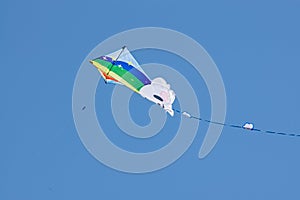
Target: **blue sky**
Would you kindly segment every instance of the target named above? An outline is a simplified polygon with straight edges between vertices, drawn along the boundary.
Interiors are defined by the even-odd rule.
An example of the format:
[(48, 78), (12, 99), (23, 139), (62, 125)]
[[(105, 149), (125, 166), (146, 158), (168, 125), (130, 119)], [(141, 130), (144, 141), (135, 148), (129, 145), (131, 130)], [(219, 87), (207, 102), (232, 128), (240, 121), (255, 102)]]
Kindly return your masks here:
[[(300, 131), (298, 124), (300, 107), (299, 80), (300, 67), (299, 54), (300, 50), (299, 1), (253, 1), (249, 2), (231, 1), (220, 2), (216, 1), (112, 1), (11, 1), (4, 0), (0, 4), (0, 46), (1, 68), (0, 78), (1, 104), (0, 121), (1, 125), (0, 156), (0, 199), (14, 200), (25, 199), (196, 199), (298, 199), (300, 195), (298, 188), (300, 177), (299, 169), (300, 163), (298, 153), (300, 149), (300, 139), (269, 135), (247, 134), (243, 131), (225, 128), (217, 145), (211, 154), (203, 160), (197, 159), (198, 151), (207, 125), (202, 124), (194, 142), (187, 152), (171, 166), (153, 173), (136, 175), (119, 172), (105, 166), (91, 156), (80, 141), (72, 118), (72, 90), (76, 74), (82, 61), (96, 45), (112, 35), (131, 28), (154, 26), (169, 28), (182, 32), (193, 38), (206, 49), (217, 65), (223, 78), (227, 94), (227, 121), (237, 123), (251, 120), (260, 128), (287, 131)], [(149, 55), (136, 52), (136, 58), (142, 62), (148, 62), (160, 52), (149, 51)], [(204, 116), (209, 117), (209, 99), (203, 97)], [(168, 65), (172, 60), (168, 55), (160, 54)], [(203, 96), (207, 98), (207, 92), (203, 83)], [(125, 147), (127, 142), (119, 140)], [(103, 88), (108, 94), (110, 88)]]

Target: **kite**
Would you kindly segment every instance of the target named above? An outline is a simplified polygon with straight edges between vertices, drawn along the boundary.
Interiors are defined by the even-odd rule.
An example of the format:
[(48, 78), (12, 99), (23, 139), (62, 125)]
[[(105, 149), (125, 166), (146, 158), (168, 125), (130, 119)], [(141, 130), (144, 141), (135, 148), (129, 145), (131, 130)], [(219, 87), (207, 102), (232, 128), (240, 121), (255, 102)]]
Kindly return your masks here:
[(135, 92), (139, 94), (143, 97), (159, 105), (167, 112), (172, 116), (174, 115), (174, 111), (172, 105), (175, 99), (175, 91), (171, 90), (170, 86), (163, 78), (159, 77), (152, 80), (149, 78), (125, 46), (123, 48), (117, 51), (107, 55), (99, 57), (90, 61), (98, 70), (104, 79), (106, 83), (111, 83), (124, 85)]
[[(123, 85), (127, 87), (133, 91), (139, 94), (143, 97), (156, 104), (157, 104), (172, 116), (174, 116), (174, 112), (178, 113), (185, 117), (202, 121), (213, 124), (252, 131), (261, 132), (261, 133), (282, 135), (296, 137), (300, 137), (300, 134), (281, 132), (266, 130), (259, 129), (255, 128), (253, 123), (246, 122), (244, 125), (237, 125), (217, 122), (201, 118), (194, 116), (187, 112), (175, 109), (172, 106), (176, 96), (174, 91), (173, 91), (168, 83), (162, 77), (158, 77), (152, 80), (146, 74), (132, 55), (125, 45), (121, 49), (110, 54), (98, 57), (89, 61), (92, 65), (96, 67), (100, 73), (106, 83), (119, 84)], [(83, 110), (86, 108), (85, 106), (81, 109)]]

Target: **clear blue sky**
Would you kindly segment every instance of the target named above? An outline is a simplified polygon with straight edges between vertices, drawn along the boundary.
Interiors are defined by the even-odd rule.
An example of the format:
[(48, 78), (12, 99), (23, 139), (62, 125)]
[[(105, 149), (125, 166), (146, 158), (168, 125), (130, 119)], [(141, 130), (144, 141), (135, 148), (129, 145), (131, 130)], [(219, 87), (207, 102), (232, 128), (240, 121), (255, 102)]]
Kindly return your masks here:
[[(0, 128), (1, 132), (0, 147), (0, 199), (6, 200), (65, 199), (247, 199), (299, 199), (300, 161), (300, 138), (253, 134), (245, 134), (245, 131), (225, 128), (216, 147), (210, 155), (202, 161), (197, 156), (205, 131), (205, 124), (200, 129), (198, 135), (191, 147), (179, 160), (169, 167), (154, 173), (135, 175), (118, 172), (103, 165), (91, 156), (82, 144), (76, 131), (72, 115), (72, 90), (75, 77), (81, 63), (88, 53), (99, 43), (111, 35), (132, 28), (148, 26), (156, 26), (169, 28), (185, 33), (203, 45), (216, 63), (222, 75), (226, 87), (228, 106), (227, 121), (241, 123), (250, 119), (260, 128), (287, 131), (300, 131), (299, 125), (300, 49), (300, 2), (295, 0), (279, 1), (253, 1), (249, 2), (233, 1), (146, 1), (33, 1), (3, 0), (0, 4), (0, 56), (1, 60), (0, 87), (1, 95)], [(137, 60), (150, 61), (143, 57), (137, 53)], [(209, 117), (208, 107), (205, 115)]]

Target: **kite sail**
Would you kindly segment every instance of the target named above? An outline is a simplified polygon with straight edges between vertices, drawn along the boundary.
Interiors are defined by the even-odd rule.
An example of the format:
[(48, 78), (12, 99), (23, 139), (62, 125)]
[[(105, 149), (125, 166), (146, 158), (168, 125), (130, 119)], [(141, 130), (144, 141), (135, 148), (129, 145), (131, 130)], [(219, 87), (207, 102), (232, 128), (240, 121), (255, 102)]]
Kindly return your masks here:
[(90, 61), (93, 65), (97, 67), (104, 80), (113, 83), (117, 83), (122, 84), (126, 86), (132, 90), (138, 93), (141, 88), (146, 85), (151, 84), (151, 80), (149, 78), (142, 69), (131, 54), (126, 47), (124, 47), (117, 51), (107, 55), (99, 57)]
[(90, 63), (94, 65), (97, 68), (101, 75), (107, 83), (114, 83), (124, 85), (135, 92), (139, 94), (143, 97), (159, 105), (172, 116), (174, 115), (174, 110), (172, 109), (172, 105), (175, 99), (175, 92), (170, 89), (170, 85), (161, 77), (156, 78), (152, 81), (143, 70), (135, 59), (125, 46), (119, 50), (104, 56), (99, 57), (90, 61)]

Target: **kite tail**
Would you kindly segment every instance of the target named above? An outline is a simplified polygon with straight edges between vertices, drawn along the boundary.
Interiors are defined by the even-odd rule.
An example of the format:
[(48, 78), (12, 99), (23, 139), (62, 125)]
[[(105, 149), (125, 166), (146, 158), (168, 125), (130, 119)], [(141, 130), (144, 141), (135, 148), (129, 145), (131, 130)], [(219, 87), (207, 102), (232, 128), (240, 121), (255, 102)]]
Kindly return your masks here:
[(248, 131), (257, 132), (265, 134), (270, 134), (287, 136), (294, 137), (300, 137), (300, 134), (284, 132), (281, 132), (266, 130), (254, 128), (254, 125), (251, 123), (246, 122), (243, 126), (239, 125), (232, 124), (226, 123), (222, 123), (205, 119), (195, 116), (194, 116), (189, 113), (188, 112), (175, 109), (173, 109), (175, 112), (188, 118), (195, 119), (201, 121), (203, 121), (210, 124), (214, 124), (222, 126), (234, 128), (248, 130)]

